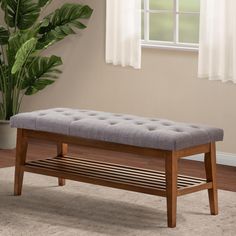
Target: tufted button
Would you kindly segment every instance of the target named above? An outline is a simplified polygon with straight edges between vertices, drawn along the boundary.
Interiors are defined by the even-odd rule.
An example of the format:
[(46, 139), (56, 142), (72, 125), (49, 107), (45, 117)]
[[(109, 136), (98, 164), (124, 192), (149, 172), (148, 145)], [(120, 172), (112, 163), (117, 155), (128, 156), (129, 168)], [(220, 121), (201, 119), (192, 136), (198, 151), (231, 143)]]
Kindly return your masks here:
[(82, 119), (79, 117), (74, 117), (73, 120), (76, 121), (78, 121)]
[(185, 132), (182, 130), (177, 128), (172, 131), (174, 131), (180, 133), (181, 132)]
[(198, 129), (199, 127), (195, 125), (190, 125), (191, 128), (195, 128)]
[(148, 127), (148, 130), (150, 131), (154, 131), (158, 128), (154, 127)]
[(144, 122), (138, 121), (139, 122), (135, 122), (135, 124), (140, 125), (146, 124)]
[(73, 114), (70, 113), (64, 113), (64, 115), (69, 116)]
[(169, 123), (162, 123), (163, 126), (171, 126), (173, 124)]
[(104, 117), (100, 117), (97, 119), (102, 120), (106, 120), (108, 118)]
[(112, 114), (117, 117), (121, 117), (123, 115), (119, 114)]
[(125, 116), (124, 120), (132, 120), (132, 118), (126, 117)]
[(54, 111), (58, 112), (64, 112), (64, 110), (60, 109), (58, 109)]
[(113, 125), (119, 124), (116, 122), (111, 122), (108, 124)]
[(90, 113), (89, 116), (96, 116), (98, 114), (94, 113)]
[(157, 119), (150, 119), (150, 121), (155, 121), (153, 122), (158, 121), (160, 120)]
[(45, 113), (40, 113), (37, 115), (41, 116), (45, 116), (47, 114)]

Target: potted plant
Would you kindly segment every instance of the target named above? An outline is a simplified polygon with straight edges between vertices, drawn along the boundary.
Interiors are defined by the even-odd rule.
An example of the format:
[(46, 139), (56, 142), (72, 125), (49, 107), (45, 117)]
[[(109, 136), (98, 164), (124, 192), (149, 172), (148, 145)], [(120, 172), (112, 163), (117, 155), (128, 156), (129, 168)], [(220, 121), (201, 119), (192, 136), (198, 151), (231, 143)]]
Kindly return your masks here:
[(15, 140), (16, 131), (10, 128), (9, 121), (11, 116), (17, 114), (20, 110), (22, 99), (25, 95), (29, 96), (34, 94), (55, 82), (61, 72), (58, 67), (63, 63), (60, 57), (53, 55), (49, 57), (42, 56), (41, 53), (50, 46), (70, 35), (76, 33), (74, 29), (85, 29), (86, 25), (81, 20), (90, 18), (93, 10), (89, 6), (73, 3), (67, 3), (45, 17), (40, 19), (40, 15), (45, 8), (53, 0), (0, 0), (1, 9), (4, 15), (5, 25), (0, 26), (0, 149), (15, 148)]

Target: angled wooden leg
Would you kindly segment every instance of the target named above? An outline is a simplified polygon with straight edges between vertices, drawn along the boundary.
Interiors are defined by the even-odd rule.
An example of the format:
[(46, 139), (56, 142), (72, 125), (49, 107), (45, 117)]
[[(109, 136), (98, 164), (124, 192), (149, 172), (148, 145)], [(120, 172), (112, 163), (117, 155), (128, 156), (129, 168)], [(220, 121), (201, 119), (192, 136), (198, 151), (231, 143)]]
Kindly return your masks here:
[[(57, 157), (63, 157), (67, 154), (68, 150), (68, 145), (64, 143), (58, 143), (57, 146)], [(59, 186), (64, 186), (65, 184), (65, 179), (61, 178), (58, 178), (58, 182)]]
[(178, 164), (178, 160), (176, 156), (175, 157), (175, 152), (172, 152), (172, 154), (167, 156), (165, 160), (166, 181), (166, 191), (167, 205), (167, 209), (168, 227), (174, 228), (175, 226), (176, 228), (176, 223), (177, 203), (177, 188)]
[(205, 154), (205, 164), (206, 176), (207, 182), (212, 182), (212, 189), (209, 189), (208, 192), (210, 208), (210, 211), (212, 215), (217, 215), (218, 213), (218, 196), (217, 191), (216, 172), (216, 150), (215, 143), (211, 143), (211, 145), (210, 152)]
[(15, 176), (14, 191), (14, 195), (17, 196), (21, 195), (22, 191), (22, 186), (23, 182), (24, 172), (23, 167), (25, 163), (27, 150), (28, 145), (28, 141), (26, 136), (24, 134), (24, 130), (22, 129), (18, 129), (17, 132), (17, 143), (16, 152), (15, 171)]

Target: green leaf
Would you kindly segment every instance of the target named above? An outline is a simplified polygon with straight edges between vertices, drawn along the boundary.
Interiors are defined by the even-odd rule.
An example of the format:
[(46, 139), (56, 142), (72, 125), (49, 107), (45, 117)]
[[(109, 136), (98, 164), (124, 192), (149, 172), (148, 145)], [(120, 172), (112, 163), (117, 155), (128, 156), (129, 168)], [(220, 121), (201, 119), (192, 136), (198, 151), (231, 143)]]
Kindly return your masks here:
[(36, 2), (35, 4), (35, 0), (1, 0), (2, 4), (2, 8), (4, 9), (5, 13), (5, 19), (6, 23), (9, 27), (16, 28), (23, 30), (30, 28), (36, 21), (38, 17), (40, 12), (40, 8)]
[(16, 58), (15, 62), (12, 68), (11, 73), (14, 74), (20, 70), (22, 69), (22, 67), (26, 62), (30, 55), (35, 49), (37, 41), (37, 39), (36, 38), (32, 38), (30, 39), (24, 43), (18, 51), (15, 58)]
[(36, 81), (34, 85), (28, 87), (25, 93), (25, 95), (32, 95), (36, 93), (41, 90), (42, 90), (47, 86), (52, 84), (53, 83), (55, 82), (52, 80), (44, 79), (40, 79), (42, 80)]
[[(82, 29), (86, 28), (86, 25), (85, 25), (78, 20), (83, 19), (88, 19), (90, 18), (93, 11), (89, 6), (72, 3), (66, 3), (68, 4), (64, 4), (61, 8), (57, 9), (54, 13), (49, 15), (45, 18), (43, 20), (41, 23), (39, 31), (39, 35), (40, 35), (37, 46), (37, 49), (42, 49), (47, 47), (54, 43), (63, 39), (67, 36), (71, 34), (75, 34), (74, 28)], [(47, 24), (44, 23), (46, 22)]]
[(54, 56), (48, 57), (38, 57), (32, 58), (32, 61), (28, 63), (29, 65), (30, 66), (26, 68), (25, 74), (26, 76), (23, 83), (22, 88), (22, 89), (26, 89), (25, 95), (31, 95), (43, 89), (47, 86), (53, 83), (58, 78), (58, 74), (62, 73), (61, 72), (57, 67), (63, 64), (61, 58), (53, 55)]
[(33, 30), (28, 30), (26, 31), (19, 31), (14, 34), (10, 36), (8, 44), (7, 52), (8, 62), (10, 67), (12, 67), (15, 61), (15, 57), (17, 52), (25, 42), (34, 37), (37, 35), (37, 31)]
[(38, 2), (38, 6), (41, 8), (49, 4), (51, 4), (49, 3), (53, 0), (39, 0)]
[(0, 27), (0, 45), (4, 45), (8, 43), (9, 35), (9, 31), (3, 27), (1, 25)]
[(26, 95), (28, 95), (29, 96), (34, 94), (38, 92), (38, 90), (33, 86), (29, 86), (26, 91), (25, 94)]
[(80, 12), (78, 13), (78, 17), (81, 19), (89, 19), (91, 17), (93, 10), (87, 5), (86, 5), (82, 7)]

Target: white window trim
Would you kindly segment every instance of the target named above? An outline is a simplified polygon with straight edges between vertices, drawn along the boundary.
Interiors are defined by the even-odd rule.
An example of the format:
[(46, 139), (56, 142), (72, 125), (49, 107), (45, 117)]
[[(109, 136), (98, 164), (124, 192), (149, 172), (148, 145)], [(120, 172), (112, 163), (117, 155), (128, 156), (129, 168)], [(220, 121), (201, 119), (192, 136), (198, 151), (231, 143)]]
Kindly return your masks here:
[[(179, 20), (178, 20), (180, 12), (179, 13), (178, 5), (178, 1), (180, 0), (175, 0), (174, 3), (174, 8), (173, 13), (175, 16), (173, 33), (174, 37), (174, 41), (172, 42), (159, 41), (153, 40), (149, 40), (148, 37), (150, 32), (149, 31), (149, 13), (172, 12), (168, 10), (150, 10), (149, 7), (149, 0), (145, 0), (144, 3), (144, 10), (141, 11), (144, 13), (144, 40), (140, 41), (143, 48), (156, 48), (163, 49), (178, 50), (189, 51), (198, 52), (199, 48), (199, 44), (184, 43), (178, 42), (179, 38), (179, 30), (178, 24)], [(180, 13), (189, 14), (200, 14), (197, 12), (182, 12)]]
[(164, 43), (161, 41), (151, 41), (147, 42), (143, 40), (142, 39), (141, 44), (142, 48), (153, 48), (162, 49), (175, 50), (188, 51), (197, 52), (199, 51), (199, 47), (198, 44), (175, 44), (171, 42), (172, 43)]

